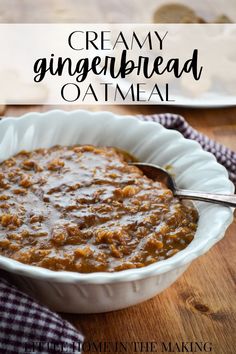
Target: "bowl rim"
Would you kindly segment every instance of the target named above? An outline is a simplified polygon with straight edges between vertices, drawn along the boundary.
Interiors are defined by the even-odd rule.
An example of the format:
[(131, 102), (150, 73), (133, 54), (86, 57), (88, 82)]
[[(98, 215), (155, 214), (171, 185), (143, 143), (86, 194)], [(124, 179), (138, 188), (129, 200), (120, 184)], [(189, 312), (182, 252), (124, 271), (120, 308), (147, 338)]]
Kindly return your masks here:
[[(136, 268), (124, 270), (117, 272), (103, 272), (83, 273), (67, 271), (55, 271), (36, 266), (28, 265), (4, 256), (0, 256), (0, 268), (6, 271), (31, 278), (39, 279), (49, 281), (54, 281), (60, 283), (100, 284), (105, 284), (121, 282), (133, 281), (150, 277), (162, 274), (180, 267), (186, 267), (195, 259), (206, 252), (223, 237), (226, 230), (233, 220), (233, 208), (221, 206), (219, 206), (224, 212), (223, 222), (217, 222), (218, 234), (213, 238), (207, 239), (203, 242), (199, 243), (197, 247), (189, 252), (188, 247), (169, 258), (141, 268)], [(121, 115), (105, 111), (93, 112), (85, 110), (78, 110), (66, 111), (57, 109), (44, 112), (29, 112), (19, 117), (3, 117), (8, 119), (0, 120), (0, 128), (6, 124), (9, 125), (11, 124), (16, 125), (26, 120), (33, 120), (37, 117), (45, 117), (45, 121), (48, 116), (58, 114), (72, 117), (76, 115), (85, 114), (89, 116), (106, 116), (115, 119), (123, 119), (124, 122), (128, 120), (134, 122), (138, 125), (147, 125), (157, 127), (162, 131), (166, 131), (173, 136), (180, 138), (182, 142), (192, 146), (198, 152), (214, 162), (215, 168), (222, 172), (222, 178), (225, 178), (228, 193), (234, 193), (234, 186), (225, 173), (226, 169), (216, 161), (215, 157), (210, 153), (203, 150), (199, 143), (185, 138), (180, 132), (167, 129), (158, 123), (147, 121), (142, 121), (135, 116), (125, 115)]]

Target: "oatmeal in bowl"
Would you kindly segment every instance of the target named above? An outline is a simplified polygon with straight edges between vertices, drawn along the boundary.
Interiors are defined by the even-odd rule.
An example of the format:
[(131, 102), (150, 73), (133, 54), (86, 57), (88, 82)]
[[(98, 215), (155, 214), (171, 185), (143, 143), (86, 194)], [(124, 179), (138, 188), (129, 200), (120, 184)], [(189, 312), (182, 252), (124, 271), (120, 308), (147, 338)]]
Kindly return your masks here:
[(154, 122), (142, 122), (135, 117), (119, 116), (106, 112), (94, 112), (82, 111), (66, 112), (57, 110), (43, 113), (30, 113), (18, 119), (8, 118), (0, 121), (0, 214), (1, 243), (0, 267), (21, 289), (53, 309), (61, 312), (88, 313), (112, 311), (134, 305), (152, 297), (167, 288), (185, 271), (192, 261), (209, 250), (224, 234), (233, 217), (233, 209), (196, 201), (194, 208), (173, 197), (172, 193), (163, 184), (150, 180), (136, 167), (130, 165), (124, 150), (141, 161), (162, 166), (171, 165), (177, 185), (181, 188), (228, 194), (233, 193), (234, 187), (229, 180), (225, 169), (217, 163), (214, 156), (202, 150), (199, 144), (182, 137), (180, 133), (166, 129)]
[(0, 164), (0, 186), (2, 193), (0, 197), (0, 228), (1, 232), (0, 245), (0, 254), (24, 263), (57, 271), (63, 270), (86, 273), (107, 271), (111, 272), (142, 267), (170, 257), (186, 247), (193, 239), (197, 225), (197, 213), (195, 209), (185, 205), (178, 199), (173, 197), (172, 192), (165, 186), (146, 177), (137, 167), (129, 165), (128, 155), (112, 147), (97, 147), (89, 145), (67, 147), (57, 146), (47, 149), (39, 149), (31, 152), (23, 151)]

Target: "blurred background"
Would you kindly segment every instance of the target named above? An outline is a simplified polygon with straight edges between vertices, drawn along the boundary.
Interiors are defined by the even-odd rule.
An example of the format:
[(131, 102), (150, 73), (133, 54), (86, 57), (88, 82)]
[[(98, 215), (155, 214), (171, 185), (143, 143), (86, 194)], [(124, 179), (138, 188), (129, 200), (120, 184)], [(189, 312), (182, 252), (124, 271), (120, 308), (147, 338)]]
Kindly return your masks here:
[[(172, 6), (167, 9), (171, 22), (173, 18), (178, 22), (216, 22), (217, 19), (224, 22), (236, 22), (236, 0), (197, 0), (179, 0), (175, 1), (171, 0), (103, 0), (21, 0), (0, 0), (0, 23), (36, 23), (67, 22), (71, 23), (88, 22), (121, 22), (126, 23), (130, 22), (143, 23), (141, 22), (151, 23), (155, 22), (159, 19), (158, 12), (164, 5), (168, 5)], [(169, 111), (183, 115), (191, 124), (212, 137), (224, 143), (229, 145), (228, 135), (236, 134), (236, 117), (235, 110), (231, 108), (197, 109), (182, 107), (148, 106), (90, 106), (89, 109), (94, 110), (104, 109), (113, 111), (124, 114), (137, 113), (149, 114)], [(47, 110), (54, 107), (48, 106), (9, 106), (5, 107), (1, 107), (0, 112), (9, 115), (14, 114), (18, 115), (30, 110)], [(176, 12), (176, 8), (173, 9), (173, 5), (181, 5), (183, 4), (188, 6), (188, 11), (186, 16), (186, 8), (182, 18)], [(236, 139), (230, 139), (230, 147), (236, 150)], [(64, 108), (68, 110), (79, 108), (75, 106), (67, 106)], [(180, 9), (180, 13), (184, 11)]]
[[(154, 14), (156, 10), (164, 4), (183, 4), (189, 6), (194, 11), (196, 15), (204, 21), (211, 22), (219, 21), (219, 17), (223, 15), (227, 17), (231, 22), (236, 22), (236, 0), (178, 0), (176, 1), (170, 0), (88, 0), (21, 0), (0, 0), (0, 22), (11, 23), (35, 23), (39, 22), (43, 23), (58, 22), (114, 22), (126, 23), (131, 22), (148, 23), (154, 21)], [(191, 17), (185, 20), (191, 21)]]
[[(171, 0), (99, 0), (20, 0), (0, 0), (0, 23), (48, 23), (67, 22), (71, 23), (102, 22), (121, 22), (126, 23), (130, 22), (143, 23), (164, 22), (162, 21), (189, 23), (219, 22), (223, 23), (236, 22), (236, 0), (197, 0), (179, 0), (175, 1)], [(123, 114), (148, 114), (166, 112), (171, 112), (183, 115), (191, 125), (198, 129), (202, 132), (235, 150), (236, 150), (236, 109), (230, 107), (197, 109), (188, 107), (181, 107), (150, 105), (137, 106), (117, 105), (111, 105), (101, 106), (82, 106), (83, 109), (98, 110), (109, 110)], [(19, 115), (28, 111), (44, 111), (55, 107), (51, 106), (20, 106), (0, 106), (0, 113), (7, 116), (12, 115)], [(82, 107), (78, 106), (65, 106), (56, 107), (70, 110)], [(163, 5), (170, 6), (163, 9)], [(181, 7), (184, 3), (185, 7)]]

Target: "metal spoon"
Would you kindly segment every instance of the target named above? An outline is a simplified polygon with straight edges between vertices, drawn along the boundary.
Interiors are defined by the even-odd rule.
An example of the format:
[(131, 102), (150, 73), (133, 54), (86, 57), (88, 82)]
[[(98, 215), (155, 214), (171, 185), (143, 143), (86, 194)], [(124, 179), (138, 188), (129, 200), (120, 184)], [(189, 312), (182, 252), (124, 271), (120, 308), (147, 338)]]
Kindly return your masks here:
[(164, 169), (158, 166), (151, 164), (138, 162), (131, 163), (129, 164), (135, 166), (142, 170), (145, 175), (150, 178), (157, 181), (162, 182), (172, 191), (174, 196), (184, 199), (198, 200), (217, 204), (221, 204), (227, 206), (236, 207), (236, 195), (230, 195), (210, 193), (194, 191), (181, 189), (178, 188), (172, 176)]

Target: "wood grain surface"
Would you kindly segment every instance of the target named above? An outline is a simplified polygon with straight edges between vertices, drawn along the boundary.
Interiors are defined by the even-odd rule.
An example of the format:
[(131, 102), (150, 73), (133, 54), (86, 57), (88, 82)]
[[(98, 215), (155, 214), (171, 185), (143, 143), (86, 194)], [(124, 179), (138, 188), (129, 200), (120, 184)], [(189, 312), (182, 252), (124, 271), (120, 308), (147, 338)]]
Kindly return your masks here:
[[(120, 342), (159, 342), (157, 353), (161, 353), (161, 342), (171, 343), (192, 342), (212, 342), (212, 353), (219, 354), (235, 354), (236, 305), (235, 294), (236, 244), (235, 240), (236, 232), (236, 218), (233, 224), (229, 227), (224, 238), (205, 255), (196, 260), (176, 283), (153, 299), (127, 309), (105, 314), (85, 315), (75, 315), (65, 314), (61, 315), (83, 332), (87, 341)], [(197, 109), (170, 107), (138, 106), (124, 106), (82, 106), (93, 111), (108, 110), (121, 114), (147, 114), (165, 112), (171, 112), (183, 115), (193, 127), (231, 148), (236, 150), (236, 108), (218, 109)], [(7, 106), (5, 116), (17, 116), (30, 111), (44, 111), (54, 108), (59, 108), (70, 110), (82, 107), (60, 106), (55, 107), (49, 106)]]
[[(154, 298), (141, 304), (127, 309), (105, 314), (85, 315), (76, 315), (62, 314), (67, 319), (84, 333), (86, 340), (110, 342), (167, 342), (212, 342), (212, 354), (235, 354), (236, 304), (235, 298), (236, 234), (236, 219), (226, 232), (225, 237), (205, 255), (196, 260), (178, 281), (165, 291)], [(152, 22), (153, 10), (165, 0), (90, 0), (0, 0), (0, 22), (11, 23), (23, 22), (32, 23), (42, 22), (46, 23), (55, 22)], [(144, 106), (124, 106), (96, 106), (82, 107), (76, 106), (56, 107), (69, 110), (80, 108), (95, 110), (108, 110), (122, 114), (148, 114), (164, 112), (171, 112), (183, 115), (193, 127), (231, 148), (236, 150), (236, 108), (218, 109), (197, 109), (170, 107)], [(233, 20), (236, 15), (236, 0), (221, 1), (201, 0), (196, 1), (184, 0), (177, 1), (190, 4), (200, 16), (210, 20), (216, 16), (226, 12), (231, 13)], [(30, 111), (45, 111), (55, 107), (49, 106), (6, 106), (5, 116), (18, 116)], [(157, 353), (162, 353), (159, 345)], [(130, 351), (125, 352), (129, 354), (134, 354)], [(143, 7), (145, 2), (145, 12)]]

